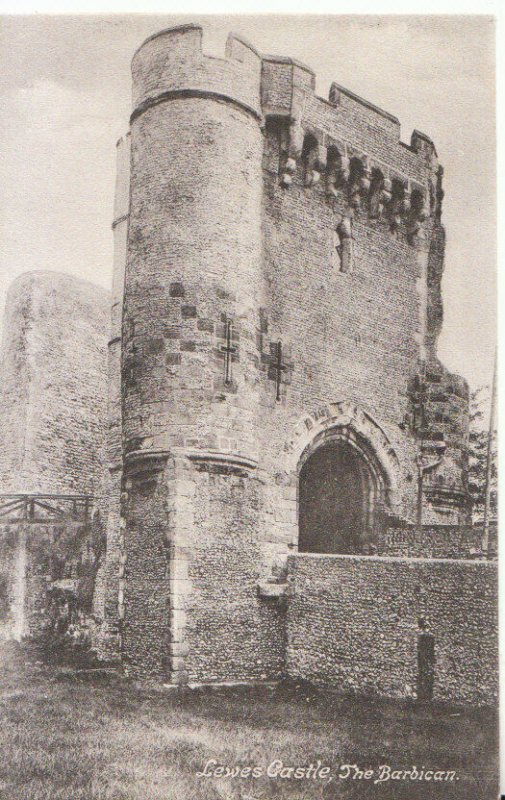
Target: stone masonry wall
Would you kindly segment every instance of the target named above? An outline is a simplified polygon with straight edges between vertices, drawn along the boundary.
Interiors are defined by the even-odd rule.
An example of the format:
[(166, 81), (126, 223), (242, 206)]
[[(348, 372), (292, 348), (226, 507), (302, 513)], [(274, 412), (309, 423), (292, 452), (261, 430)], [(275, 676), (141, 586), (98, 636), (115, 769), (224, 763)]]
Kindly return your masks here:
[[(276, 403), (272, 381), (262, 380), (262, 424), (260, 432), (263, 465), (273, 476), (283, 471), (296, 481), (287, 464), (286, 444), (292, 437), (296, 424), (325, 404), (348, 399), (370, 414), (383, 428), (401, 465), (402, 478), (399, 486), (402, 515), (415, 519), (417, 446), (414, 437), (400, 427), (408, 407), (407, 376), (415, 370), (419, 352), (419, 298), (416, 287), (420, 274), (416, 254), (403, 242), (396, 240), (378, 224), (356, 221), (354, 225), (354, 268), (351, 274), (341, 273), (333, 261), (335, 209), (326, 202), (323, 189), (304, 189), (301, 176), (286, 191), (267, 172), (265, 180), (265, 272), (267, 276), (268, 295), (264, 298), (265, 351), (270, 341), (282, 340), (292, 368), (288, 382), (283, 388), (281, 403)], [(277, 495), (273, 504), (282, 508), (283, 498)]]
[(121, 366), (122, 335), (122, 318), (129, 212), (130, 135), (126, 134), (116, 143), (117, 167), (114, 208), (114, 217), (112, 225), (114, 241), (114, 259), (111, 304), (110, 335), (108, 345), (108, 383), (106, 461), (103, 466), (105, 490), (108, 502), (104, 514), (106, 521), (107, 553), (103, 569), (103, 600), (101, 612), (104, 622), (100, 631), (101, 635), (97, 647), (103, 659), (118, 659), (120, 649), (120, 633), (119, 606), (120, 572), (124, 568), (121, 541), (122, 534), (121, 521), (122, 451)]
[(373, 693), (395, 697), (415, 697), (417, 681), (417, 649), (421, 618), (435, 640), (434, 700), (491, 705), (497, 703), (498, 681), (497, 579), (496, 563), (456, 560), (412, 559), (348, 556), (325, 556), (300, 554), (289, 558), (290, 593), (287, 624), (287, 672), (290, 677), (335, 687), (342, 691), (361, 694)]
[(7, 299), (1, 362), (2, 380), (0, 384), (0, 426), (4, 440), (0, 455), (0, 492), (93, 494), (101, 482), (105, 437), (104, 412), (106, 393), (106, 342), (108, 323), (108, 296), (105, 290), (64, 274), (48, 272), (34, 272), (23, 275), (12, 284)]
[(471, 526), (455, 525), (426, 525), (419, 528), (413, 525), (409, 527), (391, 527), (387, 529), (378, 537), (376, 555), (383, 555), (434, 558), (473, 558), (481, 548), (482, 530)]
[[(217, 662), (202, 668), (204, 648), (209, 659), (213, 641), (206, 642), (190, 633), (200, 626), (206, 599), (215, 606), (220, 576), (211, 574), (193, 586), (202, 603), (191, 618), (186, 609), (191, 569), (201, 569), (201, 542), (224, 536), (221, 523), (215, 533), (192, 525), (200, 509), (194, 498), (198, 475), (193, 475), (192, 456), (204, 462), (216, 454), (223, 461), (254, 470), (257, 453), (257, 368), (256, 331), (261, 263), (261, 138), (259, 99), (261, 58), (232, 36), (227, 44), (227, 59), (208, 59), (200, 49), (201, 30), (192, 26), (183, 27), (148, 40), (133, 58), (134, 106), (131, 122), (131, 184), (124, 310), (122, 332), (122, 414), (125, 487), (123, 655), (131, 673), (162, 675), (174, 681), (216, 673)], [(258, 568), (252, 557), (240, 557), (237, 532), (230, 561), (253, 592)], [(213, 487), (214, 503), (224, 510), (234, 478), (228, 477)], [(224, 586), (222, 616), (235, 601)], [(141, 487), (155, 483), (148, 503)], [(244, 531), (244, 555), (253, 545)], [(248, 505), (241, 510), (245, 519), (255, 512)], [(188, 655), (187, 636), (192, 636), (193, 655)], [(256, 502), (246, 491), (246, 504)], [(258, 628), (255, 636), (261, 640), (264, 633)], [(230, 664), (220, 676), (226, 678)]]
[(256, 475), (230, 475), (208, 466), (199, 470), (195, 480), (194, 509), (194, 540), (189, 551), (188, 574), (191, 585), (186, 601), (186, 642), (188, 650), (186, 665), (189, 679), (198, 681), (233, 680), (269, 680), (281, 678), (284, 670), (285, 630), (285, 610), (274, 601), (261, 598), (258, 593), (258, 583), (262, 575), (263, 544), (258, 535), (258, 519), (261, 506), (262, 487)]
[[(336, 147), (343, 158), (360, 160), (369, 177), (375, 167), (391, 179), (403, 178), (405, 185), (422, 187), (427, 203), (436, 164), (419, 148), (400, 144), (398, 120), (341, 90), (332, 92), (330, 103), (314, 95), (313, 83), (301, 81), (307, 71), (294, 64), (291, 79), (298, 92), (290, 99), (286, 86), (277, 92), (273, 103), (270, 87), (285, 65), (272, 63), (264, 76), (264, 107), (275, 115), (290, 109), (299, 127), (296, 137), (280, 115), (267, 125), (264, 160), (264, 202), (263, 211), (265, 295), (262, 322), (267, 334), (262, 336), (266, 350), (270, 341), (282, 340), (290, 366), (280, 405), (275, 403), (270, 382), (262, 382), (262, 463), (274, 476), (284, 467), (287, 481), (296, 479), (287, 467), (286, 444), (292, 437), (294, 425), (327, 403), (348, 399), (370, 414), (385, 431), (401, 467), (397, 513), (408, 519), (415, 519), (417, 493), (416, 438), (403, 421), (409, 409), (408, 377), (416, 372), (420, 360), (424, 359), (428, 300), (427, 271), (432, 219), (426, 220), (424, 238), (410, 242), (402, 223), (394, 231), (386, 199), (381, 213), (372, 213), (372, 201), (360, 185), (353, 195), (351, 178), (344, 179), (344, 166), (334, 186), (327, 148)], [(348, 219), (352, 249), (352, 268), (344, 272), (336, 252), (338, 241), (336, 232), (342, 219)], [(317, 180), (308, 175), (302, 144), (310, 135), (317, 143), (312, 164)], [(282, 181), (286, 155), (292, 155), (288, 186)], [(277, 508), (285, 504), (279, 493), (273, 500)]]
[[(0, 425), (3, 441), (0, 457), (0, 492), (7, 494), (82, 494), (94, 496), (103, 516), (105, 512), (105, 423), (104, 414), (107, 391), (106, 350), (108, 319), (108, 293), (101, 288), (67, 275), (49, 272), (34, 272), (23, 275), (12, 284), (7, 299), (0, 369)], [(15, 556), (11, 563), (4, 561), (5, 582), (8, 589), (10, 609), (6, 634), (18, 639), (25, 635), (39, 635), (50, 622), (48, 607), (48, 563), (54, 564), (57, 554), (50, 553), (53, 542), (69, 544), (67, 556), (71, 561), (73, 544), (72, 522), (37, 525), (14, 521), (2, 529), (0, 546), (5, 547), (7, 542), (16, 541)], [(104, 588), (99, 576), (94, 608), (100, 620)]]
[[(264, 291), (260, 324), (261, 359), (266, 358), (273, 342), (282, 341), (285, 358), (281, 401), (276, 403), (269, 370), (261, 378), (262, 425), (259, 430), (262, 466), (270, 473), (272, 486), (284, 472), (284, 483), (296, 487), (291, 458), (285, 456), (295, 425), (324, 405), (347, 399), (371, 415), (382, 427), (400, 464), (397, 514), (413, 522), (417, 513), (418, 433), (407, 421), (410, 410), (409, 378), (428, 362), (447, 377), (446, 383), (463, 384), (462, 379), (447, 374), (436, 359), (436, 342), (442, 321), (441, 282), (445, 237), (441, 221), (441, 171), (433, 143), (424, 134), (414, 131), (409, 145), (400, 141), (399, 120), (333, 83), (328, 100), (315, 95), (315, 76), (309, 68), (291, 59), (267, 56), (263, 60), (262, 107), (266, 117), (263, 175)], [(461, 404), (436, 409), (437, 424), (442, 411), (449, 446), (440, 458), (439, 473), (457, 487), (448, 499), (424, 492), (425, 522), (450, 524), (469, 521), (464, 486), (467, 399), (461, 393)], [(275, 509), (287, 506), (281, 492), (271, 491)], [(292, 525), (291, 541), (296, 543), (296, 520)]]
[[(255, 371), (249, 353), (254, 350), (260, 245), (260, 135), (258, 123), (240, 111), (206, 99), (174, 100), (146, 111), (132, 126), (132, 182), (123, 328), (123, 430), (125, 457), (132, 451), (170, 449), (176, 447), (208, 447), (234, 451), (254, 452)], [(221, 346), (225, 343), (224, 328), (227, 317), (234, 319), (234, 338), (241, 336), (241, 356), (233, 363), (232, 383), (224, 386), (224, 362)]]
[(173, 499), (169, 476), (173, 475), (173, 468), (162, 461), (148, 466), (142, 463), (126, 477), (124, 488), (123, 513), (128, 522), (124, 532), (125, 561), (119, 596), (119, 612), (121, 627), (122, 661), (127, 675), (169, 681), (171, 677), (171, 607), (170, 598), (171, 532), (170, 505)]

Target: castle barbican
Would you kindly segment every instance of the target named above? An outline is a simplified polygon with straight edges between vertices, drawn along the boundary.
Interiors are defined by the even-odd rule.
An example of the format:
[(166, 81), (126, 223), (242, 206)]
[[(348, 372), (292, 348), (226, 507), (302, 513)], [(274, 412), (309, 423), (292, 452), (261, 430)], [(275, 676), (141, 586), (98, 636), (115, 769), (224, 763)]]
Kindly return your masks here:
[(224, 59), (204, 55), (200, 26), (186, 25), (150, 36), (133, 55), (133, 105), (129, 131), (117, 144), (118, 167), (113, 230), (115, 249), (112, 294), (70, 276), (47, 272), (26, 273), (11, 286), (4, 329), (0, 423), (5, 432), (0, 464), (0, 541), (6, 590), (0, 629), (7, 638), (46, 636), (58, 609), (88, 623), (94, 648), (103, 660), (119, 663), (127, 675), (168, 684), (302, 680), (348, 692), (486, 704), (497, 698), (496, 561), (476, 558), (480, 538), (472, 526), (468, 487), (469, 390), (464, 378), (450, 373), (436, 356), (443, 315), (441, 292), (445, 237), (442, 221), (443, 171), (431, 138), (415, 130), (408, 145), (400, 140), (399, 120), (334, 82), (327, 100), (316, 95), (313, 70), (292, 58), (260, 54), (239, 36), (229, 35)]

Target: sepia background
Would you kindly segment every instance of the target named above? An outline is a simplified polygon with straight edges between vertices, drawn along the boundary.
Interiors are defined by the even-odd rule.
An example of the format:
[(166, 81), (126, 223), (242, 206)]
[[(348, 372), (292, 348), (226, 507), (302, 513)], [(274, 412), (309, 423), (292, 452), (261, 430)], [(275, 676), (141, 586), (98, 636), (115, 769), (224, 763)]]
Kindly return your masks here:
[(21, 272), (38, 269), (64, 271), (110, 287), (113, 239), (110, 230), (115, 169), (115, 142), (127, 129), (130, 110), (130, 58), (140, 42), (154, 31), (190, 20), (204, 25), (204, 50), (222, 56), (227, 33), (232, 29), (250, 39), (262, 53), (286, 53), (309, 64), (317, 75), (317, 93), (325, 97), (333, 80), (400, 118), (403, 141), (408, 142), (414, 127), (433, 138), (446, 175), (443, 219), (448, 238), (443, 293), (446, 314), (438, 353), (449, 369), (463, 374), (474, 388), (491, 381), (496, 333), (495, 222), (494, 20), (486, 16), (262, 16), (143, 15), (94, 16), (0, 16), (0, 128), (2, 143), (0, 158), (0, 310), (9, 284)]
[[(0, 179), (2, 187), (0, 194), (0, 318), (7, 288), (17, 276), (31, 270), (52, 270), (88, 279), (109, 289), (112, 263), (112, 205), (115, 177), (115, 141), (126, 132), (130, 110), (129, 62), (134, 51), (145, 37), (157, 30), (190, 21), (204, 25), (204, 51), (222, 57), (227, 33), (233, 29), (254, 43), (261, 52), (286, 54), (311, 65), (317, 77), (317, 93), (325, 97), (333, 80), (400, 118), (403, 142), (409, 142), (413, 127), (432, 137), (445, 170), (443, 218), (448, 238), (443, 294), (445, 319), (438, 353), (449, 369), (467, 377), (472, 388), (491, 382), (496, 335), (494, 49), (494, 21), (486, 16), (421, 17), (293, 16), (166, 16), (137, 14), (112, 16), (6, 16), (0, 17)], [(17, 648), (8, 666), (1, 664), (3, 699), (13, 698), (12, 713), (2, 731), (7, 752), (11, 786), (18, 785), (21, 799), (27, 791), (35, 796), (41, 789), (41, 782), (67, 788), (68, 796), (88, 800), (112, 785), (126, 797), (143, 799), (148, 792), (166, 800), (168, 791), (175, 797), (208, 800), (212, 795), (195, 787), (195, 760), (212, 751), (239, 759), (251, 753), (275, 753), (283, 746), (283, 756), (295, 764), (317, 750), (327, 760), (334, 758), (337, 747), (349, 752), (382, 754), (385, 746), (393, 759), (404, 756), (409, 748), (417, 754), (411, 763), (428, 764), (441, 754), (464, 766), (464, 778), (458, 789), (463, 798), (492, 796), (484, 791), (496, 778), (496, 746), (494, 714), (479, 717), (480, 711), (450, 713), (447, 706), (427, 714), (422, 705), (405, 715), (405, 706), (379, 705), (336, 705), (308, 695), (302, 685), (294, 698), (277, 697), (272, 708), (272, 695), (234, 695), (230, 702), (222, 695), (187, 695), (182, 713), (177, 696), (168, 694), (162, 703), (158, 694), (148, 703), (114, 684), (103, 686), (53, 682), (52, 673), (41, 674)], [(417, 558), (414, 567), (410, 553), (403, 559), (390, 553), (395, 565), (387, 579), (388, 559), (369, 559), (367, 555), (355, 555), (354, 560), (326, 547), (324, 552), (303, 549), (295, 563), (309, 571), (298, 571), (301, 581), (289, 600), (292, 618), (300, 621), (292, 640), (297, 641), (296, 654), (303, 671), (314, 653), (322, 654), (323, 671), (332, 660), (326, 642), (344, 642), (351, 648), (353, 670), (368, 662), (386, 682), (408, 663), (408, 669), (417, 670), (416, 687), (427, 686), (434, 663), (434, 647), (419, 660), (420, 646), (434, 641), (432, 633), (425, 633), (425, 618), (418, 615), (417, 605), (426, 605), (426, 596), (432, 597), (440, 629), (455, 630), (454, 639), (443, 633), (437, 641), (441, 674), (459, 690), (460, 684), (450, 676), (455, 663), (477, 677), (472, 685), (479, 691), (487, 692), (496, 673), (488, 664), (496, 652), (496, 644), (486, 645), (486, 629), (481, 620), (494, 618), (496, 608), (495, 583), (485, 583), (487, 616), (482, 615), (482, 584), (465, 576), (485, 574), (496, 565), (450, 556), (450, 562)], [(213, 514), (198, 517), (198, 537), (187, 537), (198, 546), (204, 564), (208, 553), (218, 553), (219, 569), (202, 569), (202, 583), (209, 582), (212, 600), (196, 608), (194, 619), (207, 622), (192, 630), (227, 632), (231, 618), (238, 620), (238, 609), (246, 609), (234, 643), (240, 656), (231, 658), (232, 646), (222, 647), (213, 636), (201, 635), (193, 652), (211, 654), (226, 677), (245, 662), (250, 674), (264, 674), (258, 652), (268, 652), (269, 664), (283, 663), (286, 637), (277, 634), (282, 629), (268, 617), (264, 637), (248, 599), (254, 597), (257, 604), (273, 600), (270, 592), (284, 592), (288, 582), (278, 582), (279, 563), (266, 581), (257, 581), (258, 543), (237, 535), (235, 544), (229, 534), (230, 507), (239, 509), (234, 518), (256, 520), (256, 494), (235, 495), (233, 503), (220, 487), (207, 493), (206, 478), (191, 485), (200, 502), (199, 508), (213, 507)], [(69, 442), (78, 441), (78, 457), (93, 452), (98, 475), (104, 465), (106, 476), (112, 475), (111, 462), (99, 459), (99, 447), (82, 447), (81, 431), (87, 432), (74, 413), (71, 401), (94, 391), (86, 365), (90, 353), (95, 357), (104, 352), (108, 315), (105, 296), (94, 286), (85, 285), (91, 299), (101, 306), (101, 351), (94, 346), (96, 339), (79, 313), (70, 313), (63, 301), (61, 317), (48, 311), (52, 298), (59, 296), (54, 286), (62, 279), (50, 276), (42, 308), (70, 352), (70, 361), (47, 362), (39, 357), (34, 372), (43, 376), (52, 408), (65, 409), (64, 426), (59, 415), (55, 438), (42, 438), (41, 461), (32, 460), (38, 489), (53, 476), (66, 483), (43, 491), (86, 491), (83, 515), (88, 515), (87, 498), (94, 490), (83, 486), (92, 473), (88, 465), (73, 469), (77, 461), (65, 460), (74, 447), (60, 446), (62, 426)], [(123, 599), (123, 582), (119, 591), (120, 570), (116, 566), (126, 555), (123, 536), (116, 537), (120, 512), (122, 448), (119, 435), (115, 441), (117, 463), (113, 463), (114, 476), (97, 497), (107, 499), (102, 509), (108, 520), (106, 562), (109, 578), (98, 577), (100, 560), (93, 549), (93, 533), (103, 531), (98, 513), (82, 551), (92, 555), (88, 574), (93, 574), (94, 608), (105, 610), (99, 624), (105, 622), (106, 590), (110, 593), (112, 611), (107, 611), (112, 630)], [(265, 435), (266, 425), (262, 432), (274, 478), (265, 483), (265, 505), (280, 517), (287, 512), (296, 538), (300, 501), (315, 496), (314, 510), (326, 502), (322, 494), (309, 493), (324, 482), (319, 479), (329, 462), (312, 460), (313, 471), (296, 473), (296, 458), (288, 465), (293, 483), (288, 487), (275, 482), (280, 464), (285, 470), (285, 449), (276, 461), (275, 443), (285, 439)], [(130, 652), (146, 664), (154, 651), (164, 671), (169, 662), (170, 676), (186, 671), (191, 646), (170, 649), (170, 659), (166, 662), (163, 648), (170, 635), (175, 644), (181, 630), (185, 633), (182, 614), (164, 616), (163, 605), (155, 606), (155, 637), (144, 639), (144, 630), (130, 639)], [(139, 500), (139, 518), (148, 520), (148, 524), (138, 526), (138, 537), (131, 551), (142, 554), (136, 561), (139, 591), (133, 582), (126, 583), (127, 591), (142, 599), (130, 612), (129, 624), (155, 584), (157, 590), (167, 575), (189, 575), (189, 567), (183, 559), (168, 565), (160, 561), (163, 579), (151, 571), (151, 540), (153, 512), (149, 501)], [(9, 427), (18, 446), (23, 467), (31, 453), (25, 426), (17, 423), (20, 392), (17, 370), (13, 368), (10, 394), (12, 415), (0, 428), (4, 454), (9, 452)], [(38, 520), (45, 528), (30, 527), (30, 541), (44, 566), (45, 546), (52, 547), (61, 533), (59, 523)], [(16, 557), (4, 563), (15, 565), (16, 587), (21, 586), (32, 568), (23, 561), (26, 539), (22, 523), (14, 537)], [(116, 432), (122, 430), (119, 370), (121, 348), (116, 337), (114, 347), (116, 371), (112, 377)], [(25, 409), (36, 426), (41, 419), (41, 429), (54, 418), (32, 393), (28, 394)], [(422, 526), (422, 468), (419, 483), (413, 482), (414, 468), (406, 476), (407, 491), (419, 504), (418, 526), (412, 526), (413, 540)], [(376, 338), (392, 350), (388, 323), (397, 316), (395, 305), (388, 316), (380, 305), (376, 317), (381, 327)], [(350, 483), (347, 519), (357, 528), (362, 525), (362, 516), (351, 517), (352, 506), (368, 509)], [(35, 491), (18, 465), (5, 470), (9, 480), (17, 481), (22, 491)], [(410, 608), (409, 639), (396, 624), (391, 612)], [(96, 408), (106, 409), (103, 401), (100, 406), (85, 405), (86, 419), (105, 426), (106, 414), (97, 415)], [(370, 360), (363, 372), (364, 397), (374, 385), (371, 375), (378, 360)], [(22, 636), (25, 617), (24, 597), (16, 605), (16, 637)], [(19, 305), (15, 324), (10, 325), (10, 341), (15, 341), (15, 331), (26, 328), (23, 304)], [(284, 254), (287, 282), (293, 285), (294, 246)], [(61, 588), (56, 585), (60, 572), (47, 573), (40, 596), (47, 597), (47, 587)], [(169, 584), (171, 608), (179, 612), (180, 585)], [(352, 574), (348, 581), (336, 580), (328, 555), (335, 571), (343, 562)], [(328, 493), (330, 512), (341, 488), (335, 480)], [(134, 514), (128, 509), (127, 530), (136, 534)], [(249, 660), (243, 633), (255, 629), (247, 640), (255, 656)], [(382, 385), (377, 407), (387, 406), (388, 395)], [(421, 588), (412, 577), (417, 569), (427, 576)], [(459, 545), (451, 530), (443, 539), (451, 548)], [(163, 519), (166, 497), (152, 506)], [(77, 619), (84, 637), (88, 621), (68, 616), (67, 624)], [(134, 401), (123, 406), (131, 421), (136, 410)], [(334, 375), (342, 374), (342, 362), (331, 358)], [(164, 130), (160, 137), (160, 153), (166, 152), (168, 139)], [(298, 323), (302, 302), (293, 303), (293, 319)], [(310, 265), (299, 258), (300, 274), (308, 276)], [(370, 601), (366, 613), (355, 614), (360, 602)], [(47, 562), (52, 568), (60, 554), (56, 547)], [(366, 475), (352, 462), (351, 478)], [(333, 605), (320, 601), (326, 590), (335, 600)], [(382, 624), (388, 625), (393, 637), (388, 639), (380, 632)], [(332, 618), (327, 628), (322, 610), (329, 608)], [(279, 348), (278, 392), (281, 382), (282, 353)], [(341, 456), (335, 455), (331, 465), (343, 469)], [(15, 345), (10, 350), (15, 368), (19, 360)], [(149, 293), (148, 273), (143, 274), (145, 296)], [(385, 653), (395, 668), (384, 671)], [(163, 160), (153, 161), (155, 178)], [(414, 682), (409, 680), (404, 692), (412, 694)], [(403, 369), (396, 375), (402, 383), (407, 378)], [(368, 428), (368, 437), (373, 444), (375, 428)], [(314, 718), (319, 726), (320, 739), (315, 738)], [(66, 574), (77, 574), (77, 566), (70, 565)], [(169, 205), (162, 213), (169, 222), (171, 214)], [(312, 528), (315, 515), (309, 514), (307, 528)], [(34, 506), (21, 501), (23, 513)], [(237, 259), (234, 255), (228, 268), (236, 269)], [(308, 422), (314, 438), (315, 417)], [(277, 409), (273, 392), (269, 392), (272, 407)], [(224, 580), (219, 570), (224, 563), (227, 567)], [(38, 385), (28, 373), (29, 387)], [(354, 619), (363, 620), (362, 628), (355, 627)], [(403, 584), (400, 592), (395, 591), (395, 581)], [(268, 646), (270, 641), (279, 641), (278, 648)], [(191, 169), (183, 177), (197, 177)], [(243, 563), (249, 564), (247, 573), (241, 572)], [(182, 524), (176, 535), (186, 535)], [(183, 576), (183, 589), (191, 587)], [(181, 490), (183, 494), (189, 489), (186, 481)], [(224, 428), (223, 418), (213, 417)], [(358, 372), (351, 373), (351, 387)], [(372, 262), (370, 276), (377, 275)], [(267, 639), (271, 629), (277, 638)], [(146, 229), (152, 225), (151, 219), (146, 219)], [(240, 581), (229, 580), (240, 573)], [(181, 140), (178, 128), (174, 141)], [(243, 527), (249, 537), (249, 524)], [(151, 315), (155, 302), (146, 312)], [(331, 629), (334, 639), (325, 633)], [(164, 762), (160, 771), (160, 753)], [(320, 792), (315, 784), (313, 795)], [(174, 414), (175, 427), (180, 422)], [(210, 671), (208, 660), (203, 667)], [(324, 531), (326, 519), (319, 527)]]

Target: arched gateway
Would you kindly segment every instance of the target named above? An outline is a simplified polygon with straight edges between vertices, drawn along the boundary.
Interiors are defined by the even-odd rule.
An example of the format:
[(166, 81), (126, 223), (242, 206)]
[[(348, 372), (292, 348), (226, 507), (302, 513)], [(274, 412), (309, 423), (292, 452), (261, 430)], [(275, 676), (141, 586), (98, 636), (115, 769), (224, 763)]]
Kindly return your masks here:
[(297, 462), (298, 482), (299, 551), (304, 552), (333, 553), (365, 553), (381, 522), (381, 511), (395, 506), (397, 458), (383, 430), (362, 410), (347, 401), (318, 410), (317, 414), (305, 420), (305, 432), (291, 441), (292, 450), (302, 449)]
[(299, 552), (339, 553), (361, 553), (373, 532), (378, 503), (382, 496), (382, 482), (368, 459), (345, 438), (336, 436), (322, 444), (306, 458), (299, 472)]

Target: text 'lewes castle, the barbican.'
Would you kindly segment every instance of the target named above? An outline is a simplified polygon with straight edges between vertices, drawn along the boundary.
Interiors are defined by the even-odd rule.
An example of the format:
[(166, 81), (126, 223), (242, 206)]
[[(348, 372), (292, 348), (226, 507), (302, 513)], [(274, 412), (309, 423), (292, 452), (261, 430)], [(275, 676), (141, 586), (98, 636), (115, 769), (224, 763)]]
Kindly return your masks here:
[(62, 607), (90, 626), (93, 645), (102, 658), (120, 661), (127, 675), (172, 683), (301, 679), (351, 692), (488, 703), (497, 696), (496, 562), (473, 557), (479, 548), (467, 495), (468, 386), (439, 362), (436, 351), (442, 320), (441, 284), (445, 233), (441, 223), (442, 175), (434, 145), (425, 134), (414, 131), (409, 145), (401, 142), (399, 120), (334, 83), (328, 100), (316, 96), (313, 71), (290, 57), (262, 56), (241, 37), (229, 35), (224, 59), (203, 54), (201, 27), (189, 24), (151, 36), (133, 57), (133, 110), (128, 134), (119, 142), (114, 230), (115, 248), (111, 335), (106, 291), (57, 272), (27, 273), (12, 284), (5, 317), (0, 411), (3, 445), (0, 461), (3, 636), (34, 637), (47, 634)]

